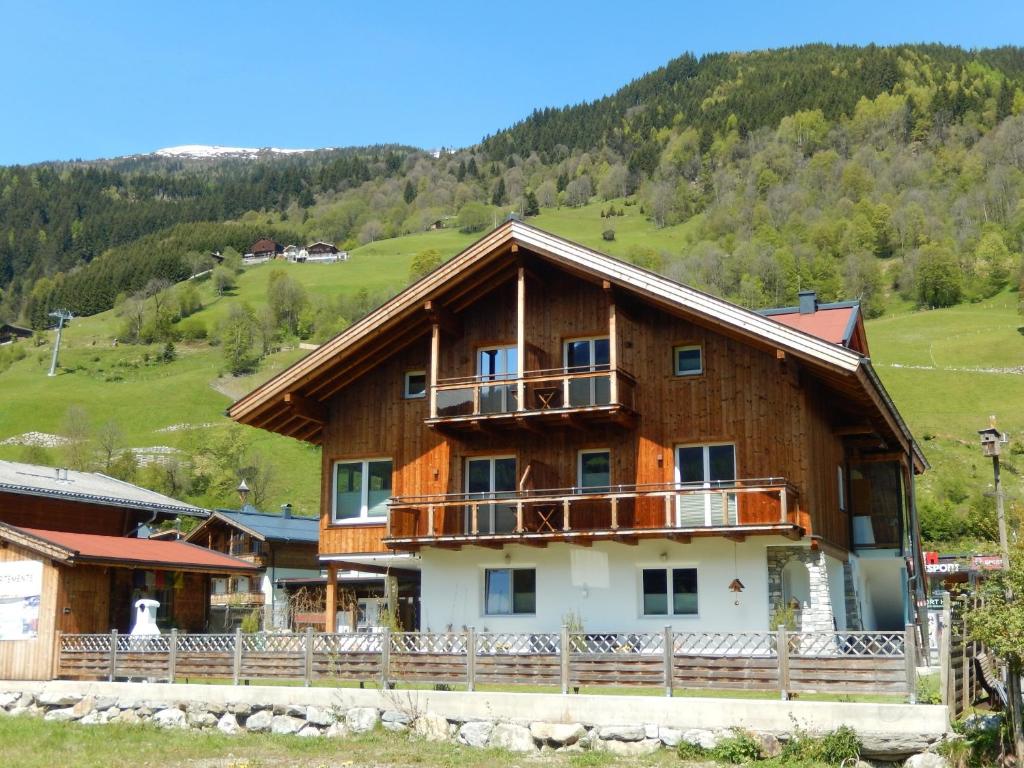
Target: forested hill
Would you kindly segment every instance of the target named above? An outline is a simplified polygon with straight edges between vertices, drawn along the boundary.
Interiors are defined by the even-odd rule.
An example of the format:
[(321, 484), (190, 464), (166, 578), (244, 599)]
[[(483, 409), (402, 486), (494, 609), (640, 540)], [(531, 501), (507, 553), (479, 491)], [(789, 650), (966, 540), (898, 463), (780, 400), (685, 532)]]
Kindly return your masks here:
[(560, 145), (572, 149), (590, 149), (606, 144), (622, 152), (642, 150), (633, 167), (653, 169), (658, 148), (646, 144), (656, 141), (658, 131), (683, 125), (698, 129), (704, 150), (730, 120), (742, 135), (759, 128), (777, 126), (783, 117), (799, 111), (819, 109), (830, 122), (852, 114), (860, 98), (872, 99), (883, 93), (906, 93), (912, 101), (908, 124), (920, 119), (959, 123), (969, 111), (983, 112), (986, 100), (999, 94), (1004, 78), (1009, 82), (1005, 99), (1024, 79), (1024, 49), (1013, 47), (972, 51), (942, 45), (910, 45), (893, 47), (809, 45), (800, 47), (745, 53), (712, 53), (699, 58), (687, 53), (602, 99), (569, 107), (537, 109), (529, 118), (484, 140), (483, 148), (493, 156), (553, 151)]
[(632, 204), (658, 228), (691, 221), (684, 237), (618, 255), (752, 307), (791, 302), (800, 288), (815, 287), (824, 298), (860, 297), (873, 315), (895, 300), (939, 307), (992, 294), (1017, 277), (1024, 224), (1024, 48), (972, 51), (933, 45), (862, 47), (811, 46), (743, 54), (685, 55), (596, 102), (539, 112), (463, 151), (432, 153), (405, 147), (385, 146), (244, 159), (193, 161), (146, 156), (107, 161), (0, 168), (0, 318), (44, 327), (55, 307), (90, 315), (134, 295), (209, 267), (208, 251), (242, 251), (259, 236), (300, 243), (323, 239), (345, 248), (423, 230), (438, 223), (478, 232), (513, 211), (528, 216), (546, 208), (606, 203), (606, 241), (614, 243), (616, 214)]

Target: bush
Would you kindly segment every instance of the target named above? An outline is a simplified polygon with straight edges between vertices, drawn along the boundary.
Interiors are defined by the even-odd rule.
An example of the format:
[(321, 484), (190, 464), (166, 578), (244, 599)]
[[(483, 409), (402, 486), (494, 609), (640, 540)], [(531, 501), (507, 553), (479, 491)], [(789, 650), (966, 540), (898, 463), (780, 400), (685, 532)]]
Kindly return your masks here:
[(698, 761), (703, 761), (707, 759), (708, 755), (708, 751), (700, 745), (683, 740), (677, 745), (677, 755), (681, 760)]
[(196, 341), (206, 339), (208, 334), (207, 327), (203, 321), (195, 318), (191, 318), (178, 324), (178, 330), (182, 339), (188, 341)]
[(860, 757), (861, 743), (855, 731), (847, 726), (843, 726), (819, 738), (809, 737), (803, 734), (797, 734), (784, 744), (780, 758), (781, 764), (793, 764), (801, 762), (811, 762), (839, 766), (846, 760), (855, 760)]
[(938, 674), (922, 674), (917, 677), (916, 688), (916, 694), (917, 702), (921, 704), (941, 704), (940, 679)]
[(738, 732), (733, 736), (723, 739), (712, 749), (707, 753), (711, 758), (719, 762), (734, 764), (740, 764), (757, 761), (761, 758), (761, 747), (757, 740), (747, 732)]
[(240, 625), (240, 629), (244, 633), (250, 634), (259, 632), (262, 628), (261, 613), (259, 609), (253, 609), (249, 614), (244, 617)]
[(615, 241), (615, 231), (613, 228), (609, 228), (602, 231), (602, 236), (603, 240), (608, 241)]

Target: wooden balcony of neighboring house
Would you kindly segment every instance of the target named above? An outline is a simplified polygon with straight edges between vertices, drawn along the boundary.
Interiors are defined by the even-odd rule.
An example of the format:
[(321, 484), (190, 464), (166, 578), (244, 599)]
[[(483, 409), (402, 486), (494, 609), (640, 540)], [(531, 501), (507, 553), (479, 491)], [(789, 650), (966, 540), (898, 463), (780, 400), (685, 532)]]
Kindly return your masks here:
[(261, 592), (226, 592), (228, 593), (210, 594), (210, 606), (223, 606), (227, 605), (238, 606), (262, 606), (266, 601), (266, 596)]
[(264, 552), (256, 552), (244, 550), (235, 551), (231, 549), (228, 554), (248, 562), (257, 567), (266, 567), (268, 563), (268, 555)]
[(561, 425), (570, 428), (581, 428), (589, 424), (615, 424), (629, 428), (636, 424), (635, 397), (636, 379), (625, 370), (606, 367), (575, 371), (560, 369), (529, 371), (521, 376), (477, 376), (441, 379), (431, 388), (429, 426), (450, 431), (469, 431), (497, 429), (535, 429)]
[(747, 536), (781, 535), (797, 541), (805, 532), (797, 505), (798, 491), (783, 478), (762, 478), (697, 485), (678, 484), (620, 485), (583, 491), (573, 488), (522, 491), (503, 494), (459, 494), (393, 498), (389, 505), (384, 544), (393, 549), (416, 550), (424, 546), (454, 548), (469, 545), (499, 548), (509, 543), (544, 547), (554, 541), (586, 546), (605, 540), (635, 545), (640, 539), (657, 538), (686, 542), (699, 537), (721, 537), (742, 542)]

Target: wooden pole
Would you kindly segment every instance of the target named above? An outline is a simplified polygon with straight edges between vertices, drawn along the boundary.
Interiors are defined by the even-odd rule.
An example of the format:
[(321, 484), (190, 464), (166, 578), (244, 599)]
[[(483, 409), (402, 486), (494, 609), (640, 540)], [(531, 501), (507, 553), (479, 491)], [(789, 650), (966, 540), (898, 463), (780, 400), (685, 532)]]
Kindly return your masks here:
[(939, 629), (939, 666), (941, 703), (947, 706), (952, 706), (954, 699), (954, 695), (951, 687), (953, 683), (951, 671), (951, 656), (950, 647), (952, 627), (951, 614), (951, 598), (948, 592), (943, 595), (943, 606)]
[(432, 324), (431, 331), (430, 379), (430, 397), (429, 406), (431, 418), (437, 418), (437, 389), (440, 347), (440, 324), (436, 322)]
[(234, 640), (233, 677), (233, 684), (237, 686), (240, 682), (243, 644), (242, 641), (242, 633), (239, 627), (235, 632)]
[(391, 632), (390, 628), (385, 628), (382, 633), (381, 666), (380, 676), (382, 689), (387, 689), (388, 685), (389, 677), (391, 637)]
[(337, 630), (336, 624), (337, 620), (337, 567), (334, 563), (328, 562), (327, 569), (326, 600), (325, 609), (325, 632), (334, 634)]
[(525, 341), (526, 299), (526, 287), (525, 270), (524, 266), (519, 266), (517, 282), (517, 411), (526, 410), (525, 383), (524, 379), (526, 346)]
[(471, 692), (475, 690), (476, 655), (477, 637), (475, 627), (470, 627), (467, 632), (466, 646), (467, 662), (467, 690)]
[(562, 694), (567, 694), (570, 680), (570, 635), (568, 626), (562, 625), (560, 633), (560, 676), (561, 690)]
[(608, 319), (609, 331), (609, 357), (610, 379), (610, 404), (619, 404), (618, 379), (618, 349), (617, 314), (613, 294), (609, 291)]
[(790, 677), (790, 661), (788, 631), (783, 625), (777, 631), (777, 654), (779, 674), (779, 678), (780, 698), (785, 701), (789, 699)]
[(916, 671), (917, 661), (916, 642), (917, 634), (914, 624), (906, 624), (905, 629), (904, 643), (905, 649), (905, 659), (906, 681), (908, 693), (908, 701), (911, 705), (916, 703), (916, 684), (917, 678)]
[(112, 683), (115, 677), (117, 660), (117, 643), (118, 633), (116, 629), (111, 631), (110, 638), (109, 672), (108, 679)]
[(305, 654), (304, 675), (304, 685), (308, 687), (311, 685), (313, 670), (314, 640), (313, 628), (310, 626), (306, 628), (304, 650)]
[(674, 652), (674, 637), (671, 625), (666, 625), (664, 629), (663, 639), (664, 665), (664, 673), (665, 695), (671, 698), (674, 692), (673, 668)]
[(175, 681), (176, 673), (176, 663), (178, 640), (178, 632), (176, 628), (171, 628), (168, 642), (169, 646), (168, 671), (168, 681), (172, 683)]

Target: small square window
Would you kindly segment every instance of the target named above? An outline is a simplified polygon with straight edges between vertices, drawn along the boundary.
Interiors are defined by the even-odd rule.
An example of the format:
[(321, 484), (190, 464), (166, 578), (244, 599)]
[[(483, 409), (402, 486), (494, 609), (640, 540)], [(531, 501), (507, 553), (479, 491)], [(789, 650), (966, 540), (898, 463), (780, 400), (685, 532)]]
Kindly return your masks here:
[(642, 570), (642, 600), (643, 616), (657, 616), (674, 615), (678, 616), (698, 615), (697, 572), (695, 568), (653, 568)]
[(410, 371), (405, 374), (403, 396), (406, 399), (417, 399), (426, 397), (426, 375), (424, 371)]
[(686, 346), (676, 347), (674, 351), (674, 371), (676, 376), (691, 376), (698, 375), (703, 373), (702, 357), (702, 348), (698, 345), (690, 345)]
[(503, 615), (534, 614), (536, 610), (536, 573), (534, 569), (505, 569), (485, 569), (485, 587), (484, 606), (486, 615)]

